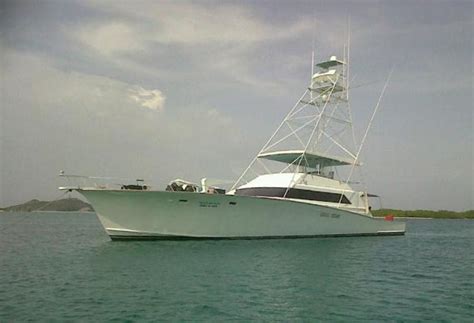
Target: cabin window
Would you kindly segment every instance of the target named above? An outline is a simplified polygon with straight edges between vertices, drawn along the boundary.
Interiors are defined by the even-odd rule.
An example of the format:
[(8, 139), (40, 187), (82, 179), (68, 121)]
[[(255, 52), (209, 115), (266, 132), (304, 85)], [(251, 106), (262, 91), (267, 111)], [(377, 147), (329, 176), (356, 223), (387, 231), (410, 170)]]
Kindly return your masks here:
[[(297, 189), (293, 188), (288, 190), (286, 197), (290, 198), (306, 200), (311, 200), (324, 202), (328, 202), (346, 204), (351, 204), (350, 200), (343, 194), (326, 192)], [(287, 189), (285, 188), (273, 188), (259, 187), (257, 188), (248, 188), (238, 189), (235, 194), (237, 195), (250, 196), (275, 197), (283, 197)]]

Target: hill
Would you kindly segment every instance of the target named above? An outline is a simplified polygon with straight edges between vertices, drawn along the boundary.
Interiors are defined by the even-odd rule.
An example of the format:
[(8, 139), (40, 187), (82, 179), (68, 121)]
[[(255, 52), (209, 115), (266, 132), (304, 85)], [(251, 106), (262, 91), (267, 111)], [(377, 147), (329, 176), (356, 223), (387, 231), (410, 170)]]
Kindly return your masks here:
[(390, 214), (396, 217), (400, 217), (435, 218), (463, 219), (474, 219), (474, 210), (470, 210), (462, 212), (458, 212), (442, 210), (437, 211), (427, 210), (414, 210), (406, 211), (408, 210), (386, 209), (381, 209), (377, 210), (373, 210), (371, 211), (374, 216), (382, 217)]
[(84, 212), (93, 211), (91, 205), (80, 200), (76, 198), (67, 198), (54, 201), (41, 201), (34, 199), (25, 203), (4, 208), (3, 210), (7, 212), (21, 212), (44, 211), (80, 211)]

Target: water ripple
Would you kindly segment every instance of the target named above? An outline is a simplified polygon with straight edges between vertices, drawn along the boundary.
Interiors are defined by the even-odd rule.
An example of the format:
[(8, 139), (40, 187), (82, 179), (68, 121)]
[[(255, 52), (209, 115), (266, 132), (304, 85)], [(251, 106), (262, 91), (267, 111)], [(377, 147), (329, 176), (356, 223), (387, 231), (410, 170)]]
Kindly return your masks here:
[(472, 321), (474, 314), (474, 220), (408, 220), (408, 234), (404, 237), (241, 241), (175, 241), (114, 243), (104, 233), (94, 214), (43, 214), (0, 215), (0, 225), (5, 229), (0, 236), (0, 321), (117, 321), (122, 322), (151, 321), (316, 321)]

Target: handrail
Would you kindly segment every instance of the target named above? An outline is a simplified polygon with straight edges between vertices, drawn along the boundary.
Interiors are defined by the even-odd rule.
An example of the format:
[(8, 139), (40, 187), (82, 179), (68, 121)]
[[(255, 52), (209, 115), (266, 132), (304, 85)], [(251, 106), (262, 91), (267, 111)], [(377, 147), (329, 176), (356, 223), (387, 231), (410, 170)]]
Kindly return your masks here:
[[(90, 176), (74, 174), (65, 174), (64, 171), (60, 171), (59, 176), (64, 178), (68, 181), (68, 186), (75, 187), (79, 188), (84, 187), (91, 187), (103, 189), (107, 189), (111, 188), (115, 189), (119, 188), (120, 189), (135, 182), (137, 186), (138, 185), (145, 187), (149, 187), (149, 185), (145, 184), (145, 180), (140, 178), (136, 179), (132, 179), (112, 177)], [(76, 185), (71, 186), (71, 183)]]

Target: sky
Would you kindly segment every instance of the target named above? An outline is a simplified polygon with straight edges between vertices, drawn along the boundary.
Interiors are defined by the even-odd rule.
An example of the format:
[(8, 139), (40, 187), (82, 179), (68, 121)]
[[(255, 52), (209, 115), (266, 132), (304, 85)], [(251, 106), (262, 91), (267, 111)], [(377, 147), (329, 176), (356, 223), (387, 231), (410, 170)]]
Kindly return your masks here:
[(370, 192), (382, 195), (382, 206), (403, 209), (463, 210), (474, 209), (473, 96), (473, 1), (467, 1), (144, 1), (50, 1), (2, 0), (0, 4), (0, 207), (20, 203), (36, 198), (48, 201), (61, 195), (57, 187), (66, 184), (58, 175), (60, 169), (70, 174), (127, 178), (145, 178), (161, 189), (174, 177), (198, 181), (203, 177), (236, 180), (307, 87), (310, 78), (313, 38), (316, 60), (324, 60), (334, 54), (341, 56), (349, 16), (351, 28), (351, 73), (354, 84), (370, 84), (354, 89), (351, 94), (356, 133), (361, 137), (376, 103), (385, 79), (393, 66), (394, 72), (362, 153), (365, 178)]

